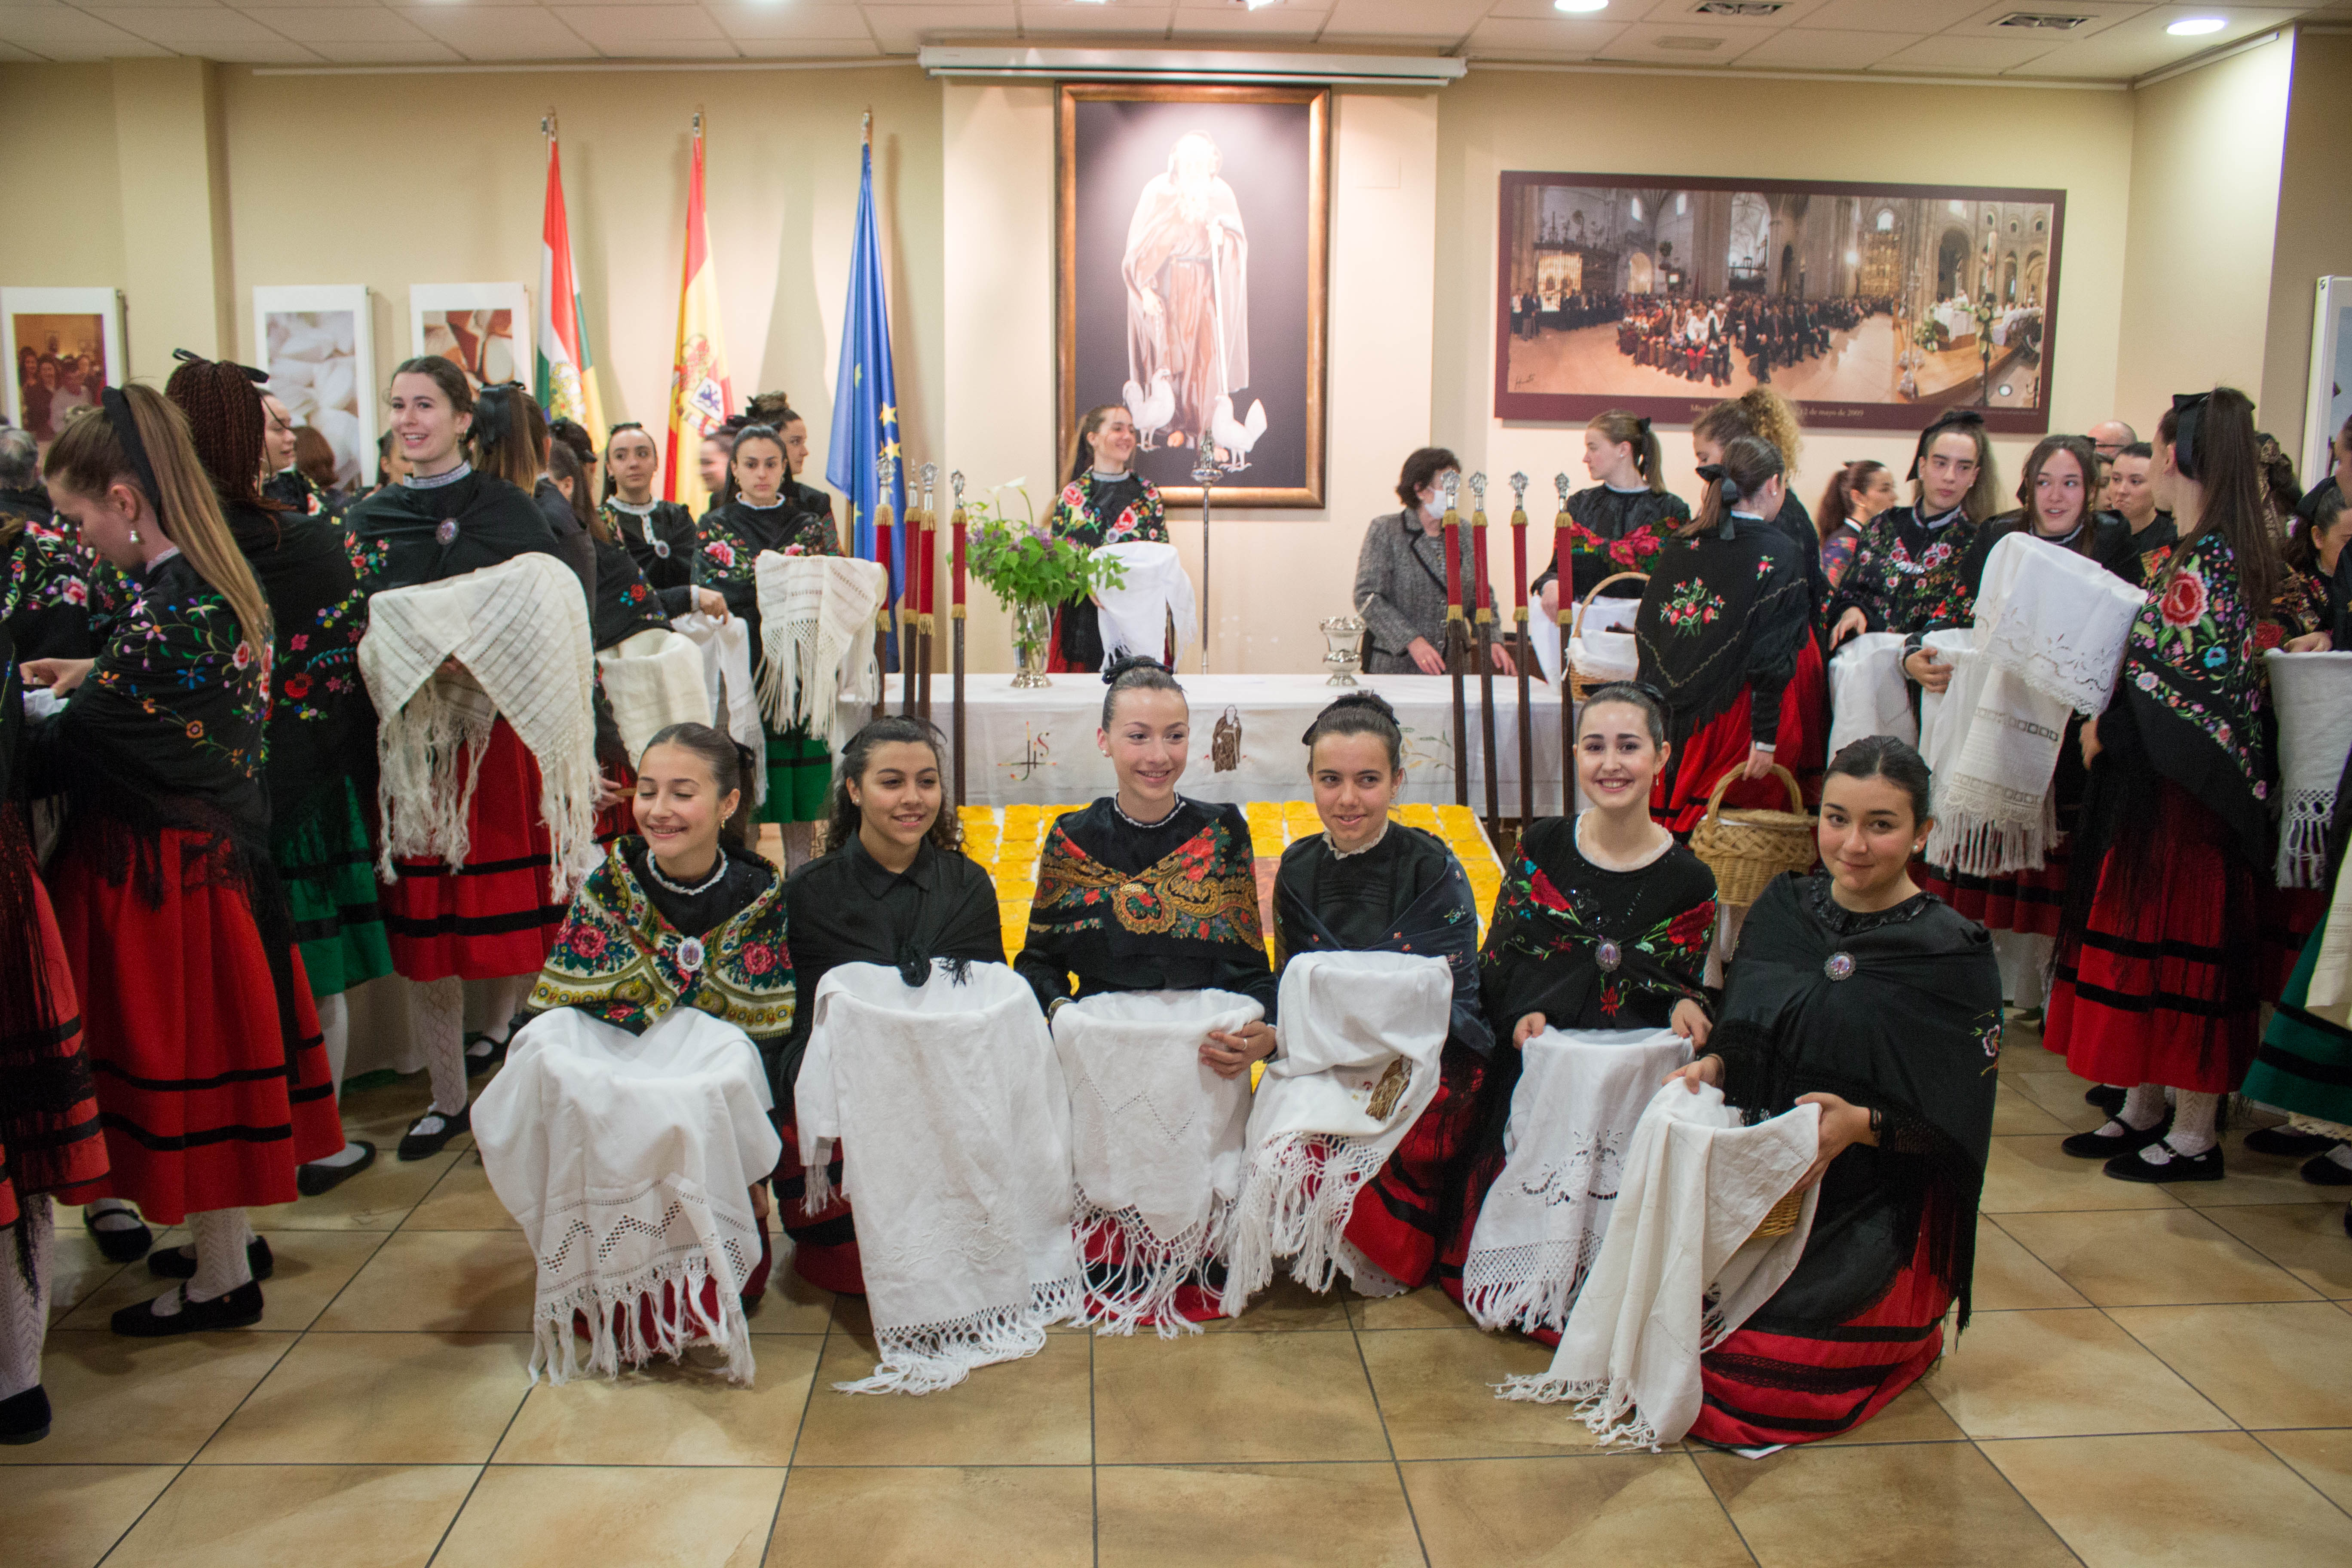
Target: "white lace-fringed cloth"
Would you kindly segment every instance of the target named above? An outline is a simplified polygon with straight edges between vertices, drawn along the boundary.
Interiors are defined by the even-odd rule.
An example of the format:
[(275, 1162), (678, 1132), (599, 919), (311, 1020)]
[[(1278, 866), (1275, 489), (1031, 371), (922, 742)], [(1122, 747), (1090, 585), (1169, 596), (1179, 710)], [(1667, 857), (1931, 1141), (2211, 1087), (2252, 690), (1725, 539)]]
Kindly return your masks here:
[(848, 1394), (928, 1394), (961, 1384), (973, 1368), (1035, 1354), (1045, 1346), (1045, 1328), (1078, 1311), (1080, 1279), (1072, 1240), (1068, 1100), (1053, 1043), (1027, 984), (1003, 964), (936, 963), (924, 986), (908, 987), (895, 968), (863, 962), (833, 967), (817, 988), (812, 1036), (795, 1083), (800, 1158), (810, 1174), (805, 1207), (814, 1214), (835, 1195), (824, 1175), (836, 1141), (844, 1152), (843, 1194), (852, 1198), (857, 1244), (880, 1363), (868, 1379), (834, 1385)]
[(1818, 1199), (1818, 1187), (1807, 1190), (1794, 1229), (1777, 1237), (1756, 1237), (1757, 1227), (1809, 1168), (1818, 1147), (1819, 1107), (1808, 1103), (1749, 1129), (1714, 1088), (1690, 1091), (1679, 1081), (1658, 1089), (1636, 1128), (1617, 1215), (1546, 1373), (1511, 1378), (1497, 1390), (1505, 1399), (1578, 1402), (1578, 1415), (1602, 1443), (1659, 1447), (1681, 1440), (1696, 1419), (1702, 1402), (1700, 1355), (1732, 1332), (1786, 1280), (1801, 1258)]
[(1862, 633), (1850, 637), (1834, 651), (1827, 667), (1832, 723), (1825, 755), (1832, 758), (1848, 743), (1874, 735), (1888, 735), (1916, 744), (1919, 729), (1902, 668), (1905, 637), (1896, 632)]
[(1178, 1291), (1226, 1253), (1244, 1169), (1244, 1136), (1252, 1090), (1246, 1074), (1223, 1079), (1199, 1059), (1199, 1049), (1209, 1031), (1234, 1031), (1264, 1017), (1260, 1003), (1231, 992), (1202, 990), (1098, 994), (1057, 1008), (1051, 1027), (1068, 1088), (1074, 1183), (1074, 1231), (1082, 1265), (1093, 1260), (1085, 1310), (1100, 1331), (1129, 1334), (1150, 1323), (1164, 1339), (1199, 1331), (1175, 1309)]
[[(587, 606), (577, 578), (552, 554), (530, 553), (440, 582), (380, 592), (369, 603), (369, 626), (359, 647), (361, 668), (379, 716), (380, 807), (384, 826), (379, 871), (389, 880), (395, 858), (439, 857), (453, 868), (463, 865), (468, 847), (467, 818), (483, 747), (497, 719), (503, 718), (538, 764), (543, 785), (539, 809), (552, 838), (555, 890), (566, 898), (602, 857), (593, 835), (597, 777), (593, 718), (593, 661)], [(450, 658), (464, 665), (472, 684), (437, 674)]]
[(1171, 620), (1175, 637), (1175, 664), (1180, 667), (1197, 637), (1198, 610), (1193, 585), (1171, 543), (1131, 542), (1101, 546), (1093, 552), (1097, 558), (1114, 558), (1124, 566), (1124, 585), (1098, 590), (1100, 633), (1106, 664), (1128, 652), (1161, 658)]
[(713, 710), (705, 687), (702, 652), (690, 638), (673, 631), (648, 629), (595, 655), (604, 686), (628, 757), (639, 760), (654, 734), (672, 724), (686, 722), (710, 723)]
[(2264, 655), (2277, 718), (2282, 815), (2275, 875), (2281, 888), (2308, 889), (2325, 886), (2327, 835), (2347, 753), (2352, 753), (2352, 651), (2292, 654), (2275, 648)]
[(1505, 1167), (1486, 1194), (1475, 1224), (1463, 1272), (1465, 1310), (1482, 1328), (1561, 1329), (1607, 1235), (1624, 1176), (1624, 1158), (1640, 1118), (1662, 1079), (1691, 1060), (1690, 1042), (1665, 1029), (1571, 1033), (1549, 1028), (1527, 1044), (1507, 1126)]
[[(543, 1013), (516, 1034), (505, 1065), (474, 1101), (471, 1125), (490, 1185), (522, 1229), (538, 1262), (531, 1373), (559, 1384), (587, 1370), (615, 1377), (623, 1368), (707, 1341), (724, 1349), (729, 1379), (749, 1384), (756, 1369), (740, 1292), (761, 1256), (761, 1227), (751, 1208), (750, 1188), (773, 1170), (782, 1147), (767, 1114), (771, 1102), (759, 1050), (740, 1029), (692, 1009), (677, 1010), (637, 1037), (575, 1008)], [(574, 1314), (589, 1327), (584, 1367)], [(704, 1303), (705, 1285), (715, 1285), (716, 1313)]]
[(763, 551), (755, 563), (763, 665), (759, 679), (759, 707), (779, 731), (797, 724), (812, 735), (826, 731), (836, 752), (848, 737), (837, 699), (861, 703), (878, 700), (881, 681), (873, 657), (876, 620), (887, 591), (887, 569), (879, 563), (838, 556), (788, 556)]
[(1926, 752), (1935, 781), (1936, 823), (1924, 851), (1928, 863), (1987, 878), (2042, 867), (2057, 832), (2051, 787), (2070, 710), (2095, 716), (2107, 705), (2132, 623), (2145, 599), (2140, 591), (2076, 552), (2020, 532), (2001, 539), (1990, 554), (1978, 595), (1972, 659), (1958, 660), (1945, 700), (1939, 748)]
[(708, 721), (722, 729), (738, 743), (751, 752), (757, 764), (757, 777), (751, 804), (756, 806), (765, 800), (765, 749), (751, 663), (749, 625), (742, 617), (730, 616), (722, 621), (699, 611), (672, 618), (672, 629), (694, 642), (700, 651)]
[(1288, 1258), (1291, 1275), (1313, 1291), (1327, 1290), (1339, 1266), (1370, 1294), (1395, 1293), (1386, 1275), (1372, 1276), (1342, 1235), (1361, 1186), (1378, 1173), (1433, 1097), (1439, 1085), (1439, 1059), (1451, 1021), (1454, 974), (1443, 958), (1393, 952), (1311, 952), (1293, 958), (1282, 973), (1279, 1000), (1281, 1054), (1269, 1062), (1251, 1105), (1246, 1130), (1247, 1163), (1227, 1266), (1223, 1310), (1237, 1315), (1252, 1294), (1271, 1282), (1276, 1258)]

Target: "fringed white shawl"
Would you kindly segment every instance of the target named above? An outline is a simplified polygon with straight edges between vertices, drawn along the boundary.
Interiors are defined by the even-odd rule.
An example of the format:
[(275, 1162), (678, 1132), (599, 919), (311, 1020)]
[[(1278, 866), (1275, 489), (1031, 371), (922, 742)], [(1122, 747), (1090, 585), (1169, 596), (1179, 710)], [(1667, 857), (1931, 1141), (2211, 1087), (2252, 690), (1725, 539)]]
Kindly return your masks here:
[(714, 710), (705, 687), (702, 653), (691, 639), (675, 631), (647, 629), (595, 656), (604, 689), (629, 758), (640, 759), (655, 733), (670, 725), (686, 722), (709, 723)]
[(1463, 1271), (1465, 1309), (1480, 1327), (1559, 1330), (1565, 1324), (1608, 1232), (1624, 1176), (1624, 1160), (1641, 1117), (1663, 1079), (1692, 1059), (1691, 1044), (1667, 1028), (1570, 1033), (1552, 1028), (1528, 1042), (1506, 1129), (1506, 1165), (1482, 1202)]
[(2122, 579), (2072, 550), (2018, 531), (2000, 540), (1988, 558), (1977, 600), (1972, 659), (1959, 660), (1945, 700), (1945, 748), (1927, 755), (1935, 779), (1936, 823), (1924, 851), (1928, 862), (1970, 875), (1991, 876), (2042, 868), (2057, 834), (2051, 786), (2070, 710), (2095, 716), (2107, 705), (2129, 630), (2145, 596)]
[(708, 721), (719, 726), (755, 756), (758, 775), (752, 805), (765, 801), (765, 748), (751, 663), (749, 622), (731, 615), (722, 621), (699, 611), (672, 618), (672, 629), (694, 642), (700, 649)]
[(880, 699), (879, 673), (873, 658), (875, 622), (887, 591), (887, 569), (879, 563), (842, 556), (788, 556), (763, 551), (755, 563), (763, 663), (759, 683), (760, 708), (779, 731), (797, 724), (811, 734), (828, 733), (835, 749), (847, 738), (837, 700), (870, 703)]
[(804, 1206), (814, 1214), (835, 1195), (824, 1175), (836, 1140), (845, 1156), (841, 1193), (849, 1196), (880, 1362), (870, 1378), (834, 1385), (844, 1394), (926, 1394), (954, 1386), (978, 1367), (1035, 1354), (1045, 1347), (1046, 1327), (1078, 1311), (1080, 1278), (1072, 1239), (1068, 1100), (1059, 1061), (1030, 987), (1004, 963), (938, 962), (923, 987), (908, 987), (895, 968), (864, 962), (833, 967), (817, 988), (814, 1026), (794, 1089), (801, 1160), (811, 1175)]
[(1828, 673), (1832, 721), (1826, 755), (1832, 758), (1848, 743), (1874, 735), (1888, 735), (1916, 744), (1918, 727), (1902, 666), (1905, 636), (1896, 632), (1856, 634), (1838, 647), (1830, 659)]
[(1122, 1262), (1112, 1279), (1089, 1280), (1086, 1310), (1099, 1331), (1127, 1334), (1150, 1322), (1164, 1339), (1199, 1331), (1175, 1310), (1178, 1291), (1226, 1253), (1243, 1170), (1250, 1089), (1246, 1074), (1223, 1079), (1198, 1058), (1208, 1032), (1235, 1030), (1264, 1017), (1261, 1004), (1234, 993), (1203, 990), (1096, 994), (1058, 1008), (1052, 1030), (1068, 1087), (1074, 1182), (1074, 1230), (1081, 1260), (1115, 1254)]
[[(1291, 1275), (1312, 1290), (1327, 1290), (1338, 1266), (1358, 1279), (1362, 1259), (1341, 1238), (1359, 1192), (1381, 1168), (1437, 1092), (1440, 1058), (1452, 1016), (1453, 972), (1443, 958), (1390, 952), (1314, 952), (1294, 957), (1282, 973), (1279, 1001), (1281, 1053), (1267, 1064), (1247, 1121), (1247, 1166), (1227, 1263), (1223, 1310), (1237, 1315), (1252, 1293), (1270, 1283), (1276, 1258), (1288, 1258)], [(1361, 1280), (1377, 1295), (1394, 1292), (1383, 1276)]]
[[(453, 868), (463, 865), (468, 847), (467, 818), (484, 745), (497, 719), (504, 718), (541, 770), (541, 813), (552, 838), (555, 889), (566, 897), (601, 858), (593, 835), (596, 775), (593, 714), (593, 663), (587, 605), (576, 577), (554, 555), (530, 553), (440, 582), (380, 592), (370, 602), (368, 629), (360, 645), (360, 665), (379, 716), (380, 809), (384, 826), (379, 872), (389, 880), (395, 858), (439, 857)], [(450, 658), (463, 664), (473, 683), (436, 675)]]
[(1093, 555), (1119, 561), (1124, 568), (1124, 585), (1101, 587), (1097, 594), (1105, 666), (1123, 653), (1141, 654), (1158, 659), (1164, 655), (1170, 622), (1174, 627), (1176, 664), (1180, 666), (1197, 637), (1198, 610), (1193, 585), (1171, 543), (1131, 541), (1097, 547)]
[[(504, 1067), (475, 1100), (471, 1126), (491, 1186), (522, 1229), (538, 1262), (531, 1373), (559, 1384), (587, 1369), (612, 1378), (627, 1366), (706, 1341), (724, 1349), (729, 1380), (748, 1384), (756, 1370), (740, 1292), (761, 1255), (761, 1224), (751, 1209), (749, 1189), (773, 1170), (782, 1147), (767, 1114), (772, 1100), (758, 1049), (740, 1029), (692, 1008), (677, 1010), (637, 1037), (575, 1008), (543, 1013), (517, 1033)], [(574, 1314), (585, 1319), (590, 1332), (584, 1364)], [(705, 1283), (716, 1284), (717, 1315), (703, 1305)]]
[(2293, 654), (2273, 648), (2265, 657), (2278, 723), (2282, 816), (2275, 874), (2280, 888), (2308, 889), (2325, 887), (2327, 835), (2347, 753), (2352, 753), (2352, 651)]
[(1780, 1237), (1755, 1237), (1757, 1226), (1807, 1171), (1818, 1149), (1819, 1107), (1808, 1104), (1749, 1129), (1712, 1087), (1693, 1093), (1677, 1081), (1657, 1090), (1636, 1131), (1617, 1215), (1546, 1373), (1511, 1378), (1497, 1390), (1505, 1399), (1578, 1402), (1578, 1415), (1604, 1445), (1625, 1444), (1657, 1449), (1683, 1438), (1696, 1417), (1702, 1400), (1700, 1353), (1720, 1342), (1783, 1284), (1800, 1258), (1817, 1202), (1819, 1186), (1807, 1190), (1794, 1230)]

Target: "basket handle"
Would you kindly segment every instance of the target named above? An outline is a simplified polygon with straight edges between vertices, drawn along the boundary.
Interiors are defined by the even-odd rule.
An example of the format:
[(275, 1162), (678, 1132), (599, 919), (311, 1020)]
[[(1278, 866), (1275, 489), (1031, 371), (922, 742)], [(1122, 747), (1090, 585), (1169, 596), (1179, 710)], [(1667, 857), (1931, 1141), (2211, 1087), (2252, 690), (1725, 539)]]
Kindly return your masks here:
[(1647, 574), (1630, 571), (1624, 571), (1611, 574), (1594, 584), (1579, 602), (1570, 630), (1571, 638), (1580, 638), (1582, 621), (1593, 599), (1603, 587), (1617, 582), (1630, 579), (1646, 584), (1649, 579)]
[[(1705, 820), (1719, 821), (1723, 797), (1729, 784), (1741, 775), (1743, 766), (1736, 766), (1722, 776), (1716, 784), (1708, 798)], [(1788, 788), (1791, 812), (1801, 816), (1805, 811), (1799, 784), (1790, 771), (1776, 762), (1770, 765), (1773, 773), (1777, 774)]]

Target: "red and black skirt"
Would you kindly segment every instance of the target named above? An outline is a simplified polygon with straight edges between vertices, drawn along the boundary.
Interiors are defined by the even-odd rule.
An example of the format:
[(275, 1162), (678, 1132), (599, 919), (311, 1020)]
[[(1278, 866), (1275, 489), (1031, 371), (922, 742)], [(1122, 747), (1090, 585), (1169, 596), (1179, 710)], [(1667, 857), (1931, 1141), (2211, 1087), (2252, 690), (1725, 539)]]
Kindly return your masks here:
[[(2154, 819), (2129, 824), (2095, 871), (2098, 879), (2083, 930), (2061, 931), (2044, 1036), (2046, 1047), (2065, 1057), (2070, 1072), (2098, 1083), (2129, 1085), (2149, 1082), (2196, 1092), (2231, 1092), (2241, 1083), (2259, 1045), (2264, 960), (2257, 874), (2237, 851), (2231, 832), (2215, 814), (2168, 778), (2158, 782)], [(2127, 891), (2123, 869), (2133, 853), (2153, 858)], [(2154, 837), (2143, 846), (2129, 841), (2141, 834)]]
[(96, 1092), (87, 1056), (73, 974), (52, 909), (15, 811), (0, 805), (0, 905), (10, 918), (0, 923), (0, 937), (26, 968), (0, 981), (8, 1005), (0, 1008), (0, 1228), (16, 1224), (23, 1198), (47, 1194), (73, 1205), (107, 1194), (108, 1157)]
[(1918, 886), (1989, 930), (2055, 937), (2065, 899), (2069, 865), (2067, 841), (2062, 838), (2048, 850), (2043, 868), (1982, 878), (1931, 865), (1924, 866)]
[(450, 977), (482, 980), (536, 973), (543, 964), (567, 909), (552, 893), (552, 839), (541, 816), (541, 776), (534, 759), (502, 717), (488, 733), (468, 810), (467, 861), (454, 869), (442, 858), (398, 860), (382, 901), (395, 971), (412, 981), (429, 982)]
[(92, 831), (70, 831), (48, 870), (58, 932), (77, 996), (104, 1131), (112, 1195), (134, 1202), (150, 1223), (176, 1226), (193, 1212), (288, 1203), (296, 1199), (296, 1167), (345, 1147), (316, 1011), (299, 953), (289, 942), (281, 965), (273, 966), (227, 841), (166, 827), (155, 850), (163, 871), (152, 901), (130, 873), (110, 880)]
[[(1745, 765), (1754, 744), (1750, 732), (1752, 690), (1746, 689), (1683, 743), (1673, 759), (1671, 777), (1662, 772), (1654, 784), (1651, 809), (1654, 818), (1676, 834), (1685, 836), (1704, 818), (1711, 791), (1725, 774)], [(1809, 636), (1801, 644), (1795, 668), (1782, 699), (1773, 759), (1796, 777), (1806, 806), (1819, 805), (1829, 724), (1824, 666), (1817, 646)], [(1724, 808), (1789, 809), (1787, 788), (1775, 774), (1760, 780), (1736, 780), (1725, 793)]]
[(1472, 1157), (1486, 1064), (1474, 1052), (1449, 1038), (1443, 1051), (1437, 1091), (1378, 1173), (1358, 1192), (1343, 1235), (1370, 1262), (1409, 1289), (1434, 1281), (1459, 1301), (1462, 1269), (1483, 1189), (1460, 1180), (1462, 1163)]
[(843, 1148), (836, 1140), (826, 1172), (833, 1195), (814, 1215), (803, 1212), (808, 1173), (800, 1158), (796, 1121), (781, 1110), (772, 1114), (782, 1141), (782, 1152), (772, 1183), (782, 1227), (794, 1243), (793, 1271), (813, 1286), (839, 1294), (863, 1295), (866, 1289), (850, 1202), (840, 1191), (844, 1177)]
[(624, 761), (614, 765), (615, 784), (621, 796), (613, 805), (599, 809), (595, 816), (594, 837), (600, 846), (608, 846), (619, 837), (636, 835), (639, 831), (634, 813), (636, 776), (635, 768)]

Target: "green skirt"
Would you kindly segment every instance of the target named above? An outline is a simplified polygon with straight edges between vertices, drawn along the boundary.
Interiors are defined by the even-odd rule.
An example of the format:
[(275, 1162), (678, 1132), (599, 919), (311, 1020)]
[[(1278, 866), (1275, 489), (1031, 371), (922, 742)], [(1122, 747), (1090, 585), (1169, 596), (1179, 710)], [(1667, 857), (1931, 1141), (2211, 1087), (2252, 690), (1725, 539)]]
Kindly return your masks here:
[(355, 788), (348, 778), (328, 792), (317, 808), (272, 834), (271, 852), (284, 888), (310, 986), (315, 999), (333, 995), (394, 971), (382, 910), (369, 836)]
[(2305, 1008), (2326, 923), (2325, 917), (2305, 943), (2242, 1089), (2246, 1099), (2304, 1117), (2338, 1124), (2352, 1124), (2352, 1032)]
[(784, 731), (766, 728), (767, 794), (758, 814), (761, 823), (784, 824), (820, 821), (826, 816), (833, 770), (831, 745), (797, 724)]

